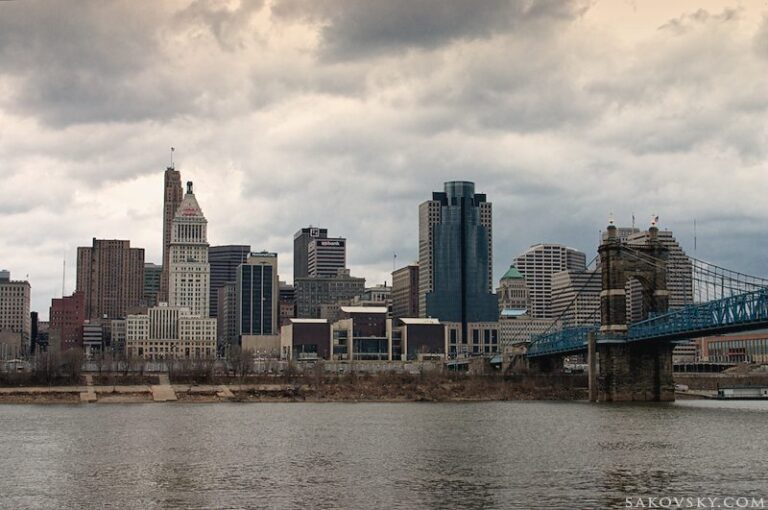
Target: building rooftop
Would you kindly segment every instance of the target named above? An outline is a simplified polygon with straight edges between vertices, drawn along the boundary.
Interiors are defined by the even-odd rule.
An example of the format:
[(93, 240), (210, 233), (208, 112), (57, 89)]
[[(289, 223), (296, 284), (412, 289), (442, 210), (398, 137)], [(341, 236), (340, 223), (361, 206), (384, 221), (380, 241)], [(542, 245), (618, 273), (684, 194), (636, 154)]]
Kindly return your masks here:
[(192, 190), (192, 182), (187, 182), (187, 192), (184, 196), (175, 214), (174, 219), (193, 219), (206, 220), (200, 207)]
[(400, 318), (399, 320), (405, 324), (410, 325), (438, 324), (440, 324), (439, 319), (433, 318)]
[(367, 306), (341, 306), (341, 310), (346, 313), (381, 313), (385, 314), (389, 311), (387, 307)]
[(527, 314), (529, 310), (525, 309), (503, 309), (501, 312), (501, 317), (520, 317)]
[(524, 277), (514, 265), (511, 265), (509, 269), (507, 271), (501, 278), (501, 280), (518, 279), (524, 279)]
[(327, 324), (329, 320), (325, 319), (305, 318), (291, 318), (288, 320), (292, 323), (310, 323)]

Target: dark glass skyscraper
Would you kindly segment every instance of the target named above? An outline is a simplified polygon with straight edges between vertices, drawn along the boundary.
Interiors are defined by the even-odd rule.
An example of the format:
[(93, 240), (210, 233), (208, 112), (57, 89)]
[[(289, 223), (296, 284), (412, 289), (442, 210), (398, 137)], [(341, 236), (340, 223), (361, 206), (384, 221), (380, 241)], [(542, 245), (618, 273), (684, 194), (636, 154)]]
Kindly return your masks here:
[(451, 181), (445, 183), (443, 192), (434, 192), (432, 199), (421, 204), (419, 211), (419, 255), (419, 290), (420, 312), (422, 316), (437, 318), (445, 322), (459, 322), (465, 325), (469, 322), (492, 322), (498, 319), (497, 299), (492, 292), (492, 209), (484, 194), (475, 194), (474, 183), (465, 181)]
[(309, 276), (309, 246), (312, 241), (316, 239), (327, 239), (327, 228), (311, 227), (300, 228), (301, 229), (294, 234), (294, 253), (293, 257), (294, 271), (293, 277), (295, 281), (298, 278), (303, 278)]
[(267, 336), (279, 334), (278, 309), (279, 286), (277, 271), (277, 254), (267, 252), (251, 253), (246, 262), (237, 268), (237, 284), (236, 291), (238, 332), (240, 336)]
[(226, 283), (234, 283), (236, 280), (237, 269), (239, 265), (245, 263), (251, 250), (250, 245), (224, 245), (220, 246), (211, 246), (208, 250), (208, 259), (210, 266), (210, 280), (209, 317), (218, 317), (218, 290), (223, 287)]

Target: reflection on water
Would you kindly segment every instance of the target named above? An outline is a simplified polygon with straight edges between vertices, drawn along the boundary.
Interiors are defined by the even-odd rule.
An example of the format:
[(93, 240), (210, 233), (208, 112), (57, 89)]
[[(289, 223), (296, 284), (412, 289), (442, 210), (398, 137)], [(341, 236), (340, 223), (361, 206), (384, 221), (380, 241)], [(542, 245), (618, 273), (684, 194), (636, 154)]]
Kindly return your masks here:
[(760, 402), (685, 401), (674, 404), (632, 405), (594, 405), (579, 403), (508, 402), (461, 404), (174, 404), (63, 406), (3, 406), (0, 410), (0, 442), (3, 446), (3, 461), (0, 465), (0, 508), (14, 508), (546, 508), (623, 508), (627, 496), (768, 496), (768, 459), (764, 449), (768, 442), (768, 403)]

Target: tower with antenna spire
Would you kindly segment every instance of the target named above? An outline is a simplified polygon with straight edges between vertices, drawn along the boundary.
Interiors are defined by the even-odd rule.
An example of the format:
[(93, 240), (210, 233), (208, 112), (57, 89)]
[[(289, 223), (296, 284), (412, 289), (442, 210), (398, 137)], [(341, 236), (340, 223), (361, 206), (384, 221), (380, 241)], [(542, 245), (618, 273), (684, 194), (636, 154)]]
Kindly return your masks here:
[(169, 288), (169, 264), (172, 222), (181, 202), (183, 198), (183, 189), (181, 183), (181, 179), (180, 172), (176, 170), (173, 160), (173, 156), (175, 148), (171, 147), (171, 161), (164, 174), (164, 191), (163, 224), (162, 269), (160, 283), (160, 290), (158, 300), (162, 302), (167, 302), (169, 298), (168, 294)]

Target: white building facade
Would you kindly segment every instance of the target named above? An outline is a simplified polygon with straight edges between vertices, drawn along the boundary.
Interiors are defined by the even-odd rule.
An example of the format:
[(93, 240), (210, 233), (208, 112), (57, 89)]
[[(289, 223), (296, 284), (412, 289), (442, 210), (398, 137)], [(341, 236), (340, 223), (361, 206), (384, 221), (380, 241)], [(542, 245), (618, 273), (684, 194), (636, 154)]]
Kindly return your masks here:
[(188, 308), (191, 314), (200, 317), (209, 317), (210, 266), (208, 260), (207, 222), (192, 190), (192, 182), (187, 182), (187, 191), (173, 219), (170, 248), (169, 306)]
[[(184, 307), (172, 307), (164, 304), (148, 309), (147, 315), (129, 315), (125, 320), (125, 349), (129, 358), (159, 359), (172, 358), (210, 358), (216, 356), (216, 319), (190, 315), (189, 309)], [(113, 331), (116, 323), (120, 321), (113, 321)], [(118, 324), (118, 330), (122, 329)]]

